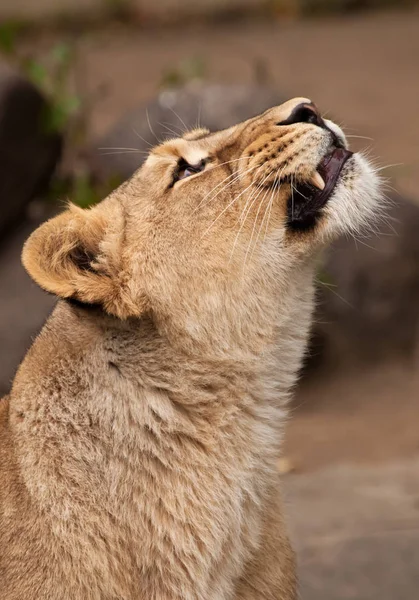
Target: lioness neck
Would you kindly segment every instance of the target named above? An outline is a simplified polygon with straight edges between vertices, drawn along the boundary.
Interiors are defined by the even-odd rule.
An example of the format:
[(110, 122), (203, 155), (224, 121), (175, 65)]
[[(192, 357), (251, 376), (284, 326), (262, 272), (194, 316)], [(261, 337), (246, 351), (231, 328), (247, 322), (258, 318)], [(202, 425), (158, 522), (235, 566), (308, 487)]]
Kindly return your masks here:
[[(71, 416), (78, 415), (73, 427), (86, 435), (93, 430), (98, 437), (112, 435), (120, 444), (129, 443), (130, 434), (142, 444), (137, 427), (158, 432), (161, 440), (167, 432), (186, 433), (201, 440), (218, 438), (221, 424), (238, 418), (243, 411), (264, 407), (279, 411), (275, 423), (280, 429), (284, 407), (300, 367), (308, 332), (313, 303), (313, 289), (305, 273), (304, 282), (296, 282), (285, 302), (282, 298), (280, 322), (272, 329), (273, 337), (259, 353), (249, 348), (235, 348), (229, 353), (208, 352), (207, 347), (200, 352), (199, 347), (187, 352), (164, 338), (158, 331), (152, 319), (147, 317), (124, 322), (105, 315), (95, 308), (83, 308), (60, 302), (24, 361), (16, 378), (12, 394), (15, 410), (27, 416), (42, 413), (47, 423), (54, 414), (53, 424), (71, 427)], [(28, 398), (28, 380), (32, 394)]]
[[(250, 557), (262, 526), (261, 509), (276, 478), (275, 461), (278, 456), (287, 397), (299, 367), (308, 330), (312, 301), (312, 290), (306, 285), (287, 304), (289, 312), (278, 327), (277, 341), (258, 356), (240, 351), (234, 357), (185, 354), (162, 339), (150, 318), (126, 324), (60, 303), (20, 367), (10, 398), (10, 428), (22, 486), (35, 515), (53, 536), (48, 542), (55, 551), (71, 554), (74, 573), (84, 572), (90, 588), (100, 597), (128, 597), (147, 557), (142, 540), (153, 540), (154, 555), (165, 564), (184, 551), (196, 558), (197, 580), (208, 586), (203, 573), (212, 580), (224, 576), (223, 543), (235, 539), (228, 566), (231, 581), (240, 574), (235, 565)], [(47, 544), (43, 551), (47, 557), (52, 551)], [(69, 589), (79, 583), (67, 580)]]

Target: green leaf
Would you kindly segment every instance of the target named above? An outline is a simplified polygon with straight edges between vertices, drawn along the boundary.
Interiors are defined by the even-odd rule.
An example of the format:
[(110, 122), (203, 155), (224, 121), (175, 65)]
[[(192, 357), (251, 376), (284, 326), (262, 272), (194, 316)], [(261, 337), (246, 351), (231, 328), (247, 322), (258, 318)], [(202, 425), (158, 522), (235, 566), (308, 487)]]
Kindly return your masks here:
[(56, 45), (53, 49), (51, 53), (53, 59), (57, 64), (62, 65), (68, 65), (72, 59), (73, 54), (73, 50), (71, 45), (65, 43), (61, 43)]
[(48, 73), (44, 65), (39, 62), (32, 59), (28, 59), (23, 65), (24, 72), (32, 82), (44, 91), (45, 91), (45, 85), (48, 78)]
[(194, 57), (190, 57), (182, 61), (176, 66), (164, 72), (163, 73), (161, 78), (160, 87), (177, 87), (195, 79), (204, 79), (207, 70), (205, 61), (199, 56)]
[(77, 96), (75, 94), (64, 99), (63, 104), (66, 111), (69, 116), (75, 114), (81, 107), (81, 99)]
[(0, 50), (6, 54), (13, 54), (15, 50), (17, 36), (21, 28), (18, 23), (11, 22), (8, 22), (0, 24)]
[(72, 201), (80, 207), (85, 208), (97, 203), (100, 199), (88, 173), (84, 173), (75, 177), (73, 184), (72, 195)]
[(199, 56), (187, 58), (181, 65), (181, 68), (187, 80), (194, 79), (203, 79), (207, 71), (205, 62), (203, 58)]

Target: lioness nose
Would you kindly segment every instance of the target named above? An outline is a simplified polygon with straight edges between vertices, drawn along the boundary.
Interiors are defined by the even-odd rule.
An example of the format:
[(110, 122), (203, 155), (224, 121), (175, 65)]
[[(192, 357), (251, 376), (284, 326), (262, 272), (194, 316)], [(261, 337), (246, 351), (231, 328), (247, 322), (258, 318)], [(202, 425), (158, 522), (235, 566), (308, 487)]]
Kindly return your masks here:
[(321, 127), (325, 126), (324, 122), (320, 115), (316, 106), (312, 103), (301, 103), (295, 107), (289, 117), (284, 121), (277, 124), (282, 125), (289, 125), (297, 123), (310, 123)]

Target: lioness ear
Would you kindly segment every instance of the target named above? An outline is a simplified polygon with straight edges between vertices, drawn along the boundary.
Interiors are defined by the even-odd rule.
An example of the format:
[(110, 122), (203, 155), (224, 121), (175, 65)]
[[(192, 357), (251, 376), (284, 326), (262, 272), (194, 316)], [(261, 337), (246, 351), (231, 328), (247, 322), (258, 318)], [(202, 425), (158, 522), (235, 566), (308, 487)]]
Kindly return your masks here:
[(124, 218), (121, 207), (115, 202), (105, 201), (96, 207), (85, 210), (72, 206), (62, 214), (41, 225), (30, 237), (23, 248), (22, 263), (30, 275), (42, 288), (63, 298), (71, 298), (88, 304), (100, 304), (108, 312), (121, 318), (137, 315), (142, 311), (131, 296), (123, 261)]

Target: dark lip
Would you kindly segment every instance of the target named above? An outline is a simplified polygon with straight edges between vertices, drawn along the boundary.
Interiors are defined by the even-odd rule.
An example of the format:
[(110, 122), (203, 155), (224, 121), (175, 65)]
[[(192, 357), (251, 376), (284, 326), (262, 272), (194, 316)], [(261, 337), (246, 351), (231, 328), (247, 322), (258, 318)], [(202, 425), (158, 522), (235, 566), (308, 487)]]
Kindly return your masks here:
[(326, 184), (324, 190), (314, 195), (317, 196), (316, 201), (317, 202), (325, 204), (331, 195), (336, 185), (342, 170), (346, 162), (353, 154), (352, 152), (343, 148), (335, 148), (332, 152), (325, 156), (318, 166), (317, 170), (323, 178)]
[(317, 168), (325, 183), (325, 188), (320, 190), (308, 183), (302, 183), (295, 185), (290, 196), (287, 209), (288, 215), (288, 224), (290, 228), (303, 230), (311, 228), (315, 225), (321, 210), (326, 204), (333, 192), (339, 179), (341, 173), (344, 166), (353, 153), (345, 148), (333, 146), (320, 162)]

